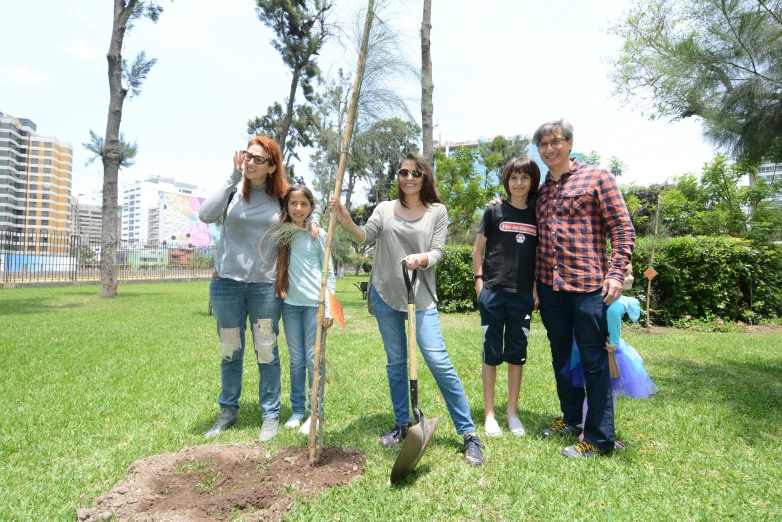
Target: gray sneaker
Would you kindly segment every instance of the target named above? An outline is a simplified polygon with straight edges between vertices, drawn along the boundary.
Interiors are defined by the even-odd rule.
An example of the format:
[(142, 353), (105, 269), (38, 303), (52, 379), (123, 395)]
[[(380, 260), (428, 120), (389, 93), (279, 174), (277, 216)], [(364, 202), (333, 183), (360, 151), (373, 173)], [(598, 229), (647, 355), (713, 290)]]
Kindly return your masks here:
[(279, 421), (278, 417), (273, 419), (268, 419), (264, 420), (262, 425), (260, 434), (259, 439), (262, 442), (268, 441), (275, 437), (277, 433), (279, 425)]
[(238, 413), (230, 408), (224, 406), (217, 420), (213, 426), (205, 435), (206, 438), (212, 438), (217, 436), (236, 423), (238, 419)]

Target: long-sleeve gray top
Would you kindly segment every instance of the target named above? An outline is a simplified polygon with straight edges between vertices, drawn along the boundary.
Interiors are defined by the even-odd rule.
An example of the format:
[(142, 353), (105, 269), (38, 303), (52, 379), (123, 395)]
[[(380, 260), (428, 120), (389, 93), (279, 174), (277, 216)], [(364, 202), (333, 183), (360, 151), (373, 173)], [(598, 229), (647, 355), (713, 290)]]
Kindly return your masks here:
[[(369, 288), (373, 286), (385, 303), (394, 310), (407, 311), (407, 292), (402, 273), (401, 260), (407, 255), (424, 252), (428, 257), (428, 266), (419, 268), (418, 279), (415, 290), (416, 309), (420, 311), (436, 307), (438, 301), (436, 291), (434, 266), (442, 259), (447, 231), (447, 208), (439, 203), (432, 204), (421, 218), (410, 221), (405, 220), (394, 212), (394, 201), (389, 201), (378, 205), (365, 225), (361, 227), (365, 234), (364, 244), (376, 243), (373, 264), (369, 281)], [(372, 299), (368, 298), (369, 313), (374, 313)]]
[[(215, 267), (220, 277), (246, 282), (274, 283), (276, 273), (277, 245), (269, 240), (264, 240), (269, 229), (280, 222), (280, 205), (277, 199), (267, 195), (265, 185), (252, 187), (249, 201), (243, 201), (240, 186), (229, 204), (215, 256)], [(199, 219), (205, 223), (215, 223), (223, 214), (230, 194), (241, 180), (243, 174), (235, 168), (229, 177), (216, 192), (204, 201), (199, 210)]]

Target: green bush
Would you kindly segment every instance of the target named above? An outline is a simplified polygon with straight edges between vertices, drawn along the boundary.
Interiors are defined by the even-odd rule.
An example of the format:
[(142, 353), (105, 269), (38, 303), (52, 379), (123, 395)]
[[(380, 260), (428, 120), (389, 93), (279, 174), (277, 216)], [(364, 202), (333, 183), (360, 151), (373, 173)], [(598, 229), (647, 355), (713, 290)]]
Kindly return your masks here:
[(443, 313), (466, 312), (475, 310), (477, 305), (473, 276), (472, 257), (472, 246), (446, 245), (442, 259), (436, 266), (436, 280), (437, 292), (439, 300), (438, 309)]
[[(687, 316), (710, 321), (720, 318), (725, 320), (758, 323), (761, 319), (782, 316), (782, 248), (755, 244), (747, 240), (727, 237), (684, 236), (658, 241), (653, 267), (660, 274), (652, 280), (652, 322), (675, 326)], [(642, 274), (649, 266), (652, 243), (651, 238), (638, 238), (633, 260), (637, 297), (645, 304), (647, 280)]]

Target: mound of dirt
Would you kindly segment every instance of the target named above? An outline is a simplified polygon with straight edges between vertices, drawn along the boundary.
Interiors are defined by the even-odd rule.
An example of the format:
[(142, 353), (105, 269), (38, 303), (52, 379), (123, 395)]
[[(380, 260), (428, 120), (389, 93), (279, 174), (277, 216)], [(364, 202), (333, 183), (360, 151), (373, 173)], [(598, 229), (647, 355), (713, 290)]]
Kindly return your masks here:
[(196, 522), (233, 519), (240, 515), (247, 521), (280, 521), (292, 506), (294, 500), (300, 500), (318, 491), (344, 485), (364, 473), (364, 454), (333, 448), (324, 448), (320, 462), (314, 467), (309, 465), (309, 448), (288, 448), (275, 455), (270, 454), (261, 446), (250, 444), (209, 444), (184, 449), (178, 452), (159, 455), (136, 461), (128, 470), (128, 477), (97, 499), (95, 509), (77, 509), (78, 521), (91, 522), (102, 520), (132, 520), (136, 522)]

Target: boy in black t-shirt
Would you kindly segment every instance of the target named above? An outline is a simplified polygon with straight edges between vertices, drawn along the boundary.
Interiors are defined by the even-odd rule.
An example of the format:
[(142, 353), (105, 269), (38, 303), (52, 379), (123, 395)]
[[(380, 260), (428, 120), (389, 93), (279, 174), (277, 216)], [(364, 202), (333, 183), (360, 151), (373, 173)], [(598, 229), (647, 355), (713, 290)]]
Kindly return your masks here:
[(535, 200), (540, 181), (540, 170), (535, 162), (529, 159), (513, 158), (503, 170), (502, 182), (509, 198), (500, 205), (489, 205), (485, 210), (474, 246), (473, 257), (474, 276), (483, 332), (483, 353), (482, 376), (485, 410), (485, 432), (487, 436), (500, 436), (502, 432), (495, 416), (494, 405), (496, 367), (504, 362), (508, 363), (509, 394), (507, 408), (508, 427), (513, 435), (522, 436), (526, 430), (518, 417), (517, 410), (523, 367), (526, 361), (531, 314), (538, 304), (534, 283), (536, 249), (538, 243), (535, 210)]

